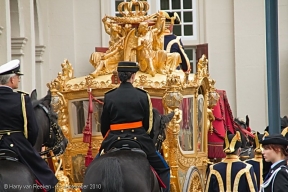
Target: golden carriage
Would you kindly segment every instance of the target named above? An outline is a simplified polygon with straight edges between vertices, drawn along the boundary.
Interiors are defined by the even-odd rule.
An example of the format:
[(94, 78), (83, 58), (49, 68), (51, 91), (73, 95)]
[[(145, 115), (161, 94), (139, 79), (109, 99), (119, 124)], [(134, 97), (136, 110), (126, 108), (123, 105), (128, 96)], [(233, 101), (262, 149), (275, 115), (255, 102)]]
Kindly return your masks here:
[[(47, 84), (52, 93), (52, 103), (59, 116), (59, 124), (69, 141), (66, 151), (61, 158), (63, 163), (62, 170), (56, 173), (60, 181), (57, 191), (81, 191), (77, 187), (81, 186), (85, 171), (85, 158), (88, 148), (88, 143), (83, 143), (83, 127), (88, 126), (86, 122), (89, 106), (88, 91), (100, 102), (93, 102), (92, 129), (92, 150), (93, 158), (97, 154), (101, 143), (103, 139), (100, 130), (100, 119), (104, 94), (109, 90), (118, 86), (117, 76), (113, 73), (118, 60), (139, 61), (140, 71), (136, 73), (135, 87), (140, 87), (148, 91), (151, 97), (153, 107), (157, 108), (161, 113), (168, 113), (173, 110), (176, 114), (167, 127), (166, 138), (163, 144), (163, 155), (171, 169), (171, 191), (203, 191), (207, 162), (207, 134), (213, 120), (212, 107), (216, 104), (218, 97), (214, 87), (215, 81), (211, 79), (207, 70), (208, 61), (204, 54), (199, 61), (196, 74), (185, 73), (181, 70), (175, 70), (175, 62), (179, 62), (177, 53), (173, 54), (168, 53), (155, 43), (154, 34), (161, 41), (163, 34), (161, 30), (165, 22), (161, 13), (146, 15), (149, 5), (145, 2), (133, 0), (119, 5), (119, 10), (123, 17), (108, 17), (111, 22), (110, 27), (116, 24), (122, 26), (121, 30), (129, 30), (123, 32), (118, 40), (119, 44), (111, 38), (109, 48), (106, 53), (93, 53), (91, 61), (96, 69), (93, 73), (82, 77), (74, 77), (71, 63), (67, 59), (61, 64), (62, 68), (56, 79)], [(147, 30), (152, 33), (145, 39), (139, 42), (140, 33), (138, 29), (143, 22), (148, 23)], [(144, 60), (139, 59), (139, 48), (144, 42), (149, 44), (149, 40), (152, 46), (146, 46), (147, 50), (140, 55), (148, 59)], [(108, 22), (105, 18), (102, 23)], [(122, 4), (124, 11), (120, 8)]]

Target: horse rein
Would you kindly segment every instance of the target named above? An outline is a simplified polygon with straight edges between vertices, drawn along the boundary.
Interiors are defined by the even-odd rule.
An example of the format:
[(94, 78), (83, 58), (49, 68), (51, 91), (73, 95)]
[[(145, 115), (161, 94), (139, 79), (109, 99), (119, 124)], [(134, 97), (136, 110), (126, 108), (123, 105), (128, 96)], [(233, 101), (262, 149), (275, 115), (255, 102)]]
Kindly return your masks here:
[[(44, 151), (39, 152), (40, 156), (42, 156), (48, 154), (49, 154), (50, 151), (53, 151), (54, 153), (54, 150), (60, 148), (58, 147), (62, 147), (60, 145), (64, 138), (63, 137), (60, 133), (59, 128), (60, 128), (57, 124), (57, 123), (52, 121), (51, 114), (47, 108), (47, 107), (40, 103), (38, 106), (43, 109), (43, 110), (47, 116), (49, 120), (49, 138), (46, 142), (41, 145), (44, 146), (48, 143), (49, 139), (51, 139), (53, 130), (56, 130), (55, 136), (56, 136), (56, 143), (53, 147), (49, 147)], [(64, 151), (61, 149), (59, 153), (53, 156), (46, 157), (45, 159), (54, 157), (55, 156), (62, 154)]]

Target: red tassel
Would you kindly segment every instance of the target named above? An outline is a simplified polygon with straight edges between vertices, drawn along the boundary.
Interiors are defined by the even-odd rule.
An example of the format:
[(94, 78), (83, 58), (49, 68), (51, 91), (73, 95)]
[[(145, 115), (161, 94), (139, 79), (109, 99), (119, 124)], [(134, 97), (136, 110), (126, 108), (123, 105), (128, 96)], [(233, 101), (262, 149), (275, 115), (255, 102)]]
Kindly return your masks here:
[(85, 166), (88, 167), (93, 160), (92, 151), (92, 123), (93, 105), (93, 97), (91, 91), (91, 89), (88, 90), (89, 98), (88, 116), (86, 124), (85, 129), (83, 132), (83, 142), (85, 143), (89, 143), (89, 148), (86, 156), (85, 157)]
[(251, 128), (249, 127), (247, 127), (247, 131), (251, 132)]
[(93, 160), (92, 151), (91, 147), (90, 145), (86, 156), (85, 157), (85, 166), (88, 167)]
[(89, 123), (89, 117), (88, 117), (85, 128), (83, 132), (83, 142), (85, 143), (89, 143), (91, 140), (91, 135), (92, 135)]

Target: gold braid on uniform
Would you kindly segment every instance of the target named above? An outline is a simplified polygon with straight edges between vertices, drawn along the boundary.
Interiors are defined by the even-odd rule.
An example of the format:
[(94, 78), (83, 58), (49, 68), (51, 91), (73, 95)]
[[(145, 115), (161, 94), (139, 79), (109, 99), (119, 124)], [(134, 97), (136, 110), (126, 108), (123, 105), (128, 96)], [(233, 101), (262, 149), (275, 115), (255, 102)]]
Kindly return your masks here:
[(257, 153), (262, 153), (262, 146), (259, 141), (258, 134), (256, 133), (254, 134), (255, 142), (255, 146), (256, 144), (255, 151)]
[(147, 132), (149, 135), (151, 131), (153, 126), (153, 109), (151, 99), (149, 94), (147, 93), (148, 100), (149, 104), (149, 127), (147, 131)]
[(25, 99), (24, 94), (21, 94), (22, 111), (23, 115), (24, 123), (24, 134), (27, 140), (28, 136), (27, 121), (26, 109), (25, 104)]
[[(246, 179), (247, 179), (250, 191), (251, 192), (256, 192), (253, 184), (252, 178), (250, 174), (250, 170), (252, 167), (252, 165), (248, 164), (246, 164), (246, 167), (237, 173), (236, 177), (235, 178), (233, 189), (233, 191), (238, 191), (239, 183), (241, 177), (244, 173), (246, 175)], [(256, 182), (255, 174), (254, 177), (254, 178)]]
[(264, 135), (262, 139), (263, 141), (265, 137), (270, 135), (269, 134), (267, 131), (264, 131)]
[(223, 181), (219, 172), (213, 169), (213, 165), (211, 166), (210, 167), (210, 171), (207, 181), (206, 190), (204, 191), (208, 192), (209, 190), (209, 186), (212, 175), (216, 175), (215, 176), (217, 180), (219, 189), (221, 192), (224, 191), (224, 185)]
[(281, 133), (284, 137), (285, 137), (285, 136), (288, 132), (288, 127), (287, 127), (283, 129)]

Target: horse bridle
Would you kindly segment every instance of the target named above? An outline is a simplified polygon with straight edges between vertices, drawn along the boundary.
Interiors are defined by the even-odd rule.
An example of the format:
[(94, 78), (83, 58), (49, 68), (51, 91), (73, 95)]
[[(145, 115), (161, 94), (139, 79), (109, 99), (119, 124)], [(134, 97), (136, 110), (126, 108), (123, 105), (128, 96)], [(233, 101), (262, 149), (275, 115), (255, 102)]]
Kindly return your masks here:
[(38, 106), (43, 109), (43, 110), (47, 116), (49, 120), (49, 139), (42, 144), (42, 147), (46, 145), (52, 137), (53, 130), (54, 131), (56, 139), (54, 146), (50, 147), (49, 147), (44, 151), (39, 152), (40, 156), (46, 155), (50, 153), (50, 151), (54, 151), (53, 152), (57, 149), (59, 149), (61, 150), (57, 153), (59, 154), (54, 154), (54, 156), (45, 157), (48, 158), (52, 158), (52, 157), (60, 155), (64, 153), (64, 151), (61, 147), (61, 143), (64, 139), (63, 134), (61, 134), (61, 129), (58, 125), (57, 123), (52, 121), (51, 114), (47, 108), (47, 107), (40, 103)]
[[(159, 152), (161, 150), (162, 144), (165, 139), (165, 129), (167, 125), (166, 124), (162, 118), (160, 114), (159, 116), (161, 117), (160, 122), (160, 128), (159, 133), (157, 137), (157, 141), (155, 145), (157, 151)], [(163, 117), (168, 119), (168, 117), (165, 116)]]

